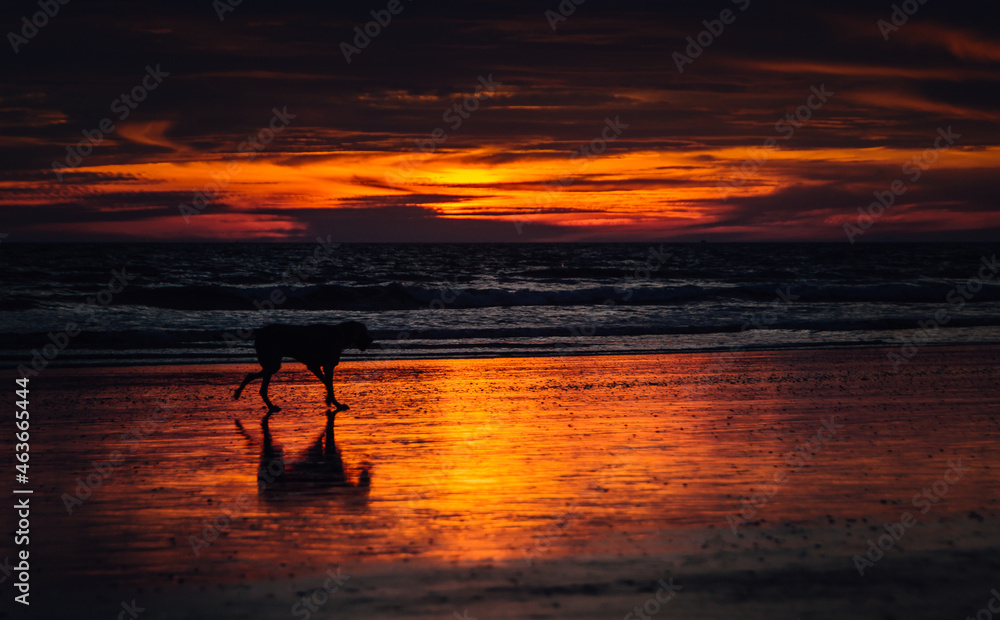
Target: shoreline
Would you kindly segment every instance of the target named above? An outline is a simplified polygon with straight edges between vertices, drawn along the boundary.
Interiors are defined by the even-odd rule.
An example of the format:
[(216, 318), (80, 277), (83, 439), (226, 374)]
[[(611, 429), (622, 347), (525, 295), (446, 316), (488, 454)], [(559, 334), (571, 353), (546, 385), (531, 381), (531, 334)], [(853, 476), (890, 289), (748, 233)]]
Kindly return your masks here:
[[(345, 351), (342, 355), (340, 363), (355, 362), (461, 360), (518, 359), (580, 357), (606, 357), (646, 355), (737, 355), (741, 353), (867, 350), (897, 350), (906, 345), (902, 342), (892, 343), (846, 343), (837, 343), (802, 346), (796, 344), (685, 349), (670, 349), (654, 348), (642, 350), (619, 351), (609, 350), (588, 352), (580, 350), (558, 353), (549, 350), (533, 352), (518, 352), (507, 355), (491, 352), (479, 354), (467, 353), (448, 355), (435, 354), (404, 356), (385, 355), (376, 357), (368, 353)], [(46, 364), (45, 368), (60, 369), (87, 368), (102, 368), (197, 366), (257, 364), (254, 352), (249, 352), (244, 357), (236, 359), (232, 356), (176, 357), (165, 357), (161, 359), (140, 358), (124, 361), (112, 361), (107, 358), (94, 355), (91, 360), (77, 358), (61, 359), (57, 357)], [(947, 348), (1000, 348), (1000, 342), (965, 343), (961, 342), (929, 343), (917, 347), (918, 351)], [(0, 358), (0, 371), (15, 371), (22, 365), (30, 366), (30, 357)], [(290, 358), (285, 358), (284, 364), (297, 363)]]

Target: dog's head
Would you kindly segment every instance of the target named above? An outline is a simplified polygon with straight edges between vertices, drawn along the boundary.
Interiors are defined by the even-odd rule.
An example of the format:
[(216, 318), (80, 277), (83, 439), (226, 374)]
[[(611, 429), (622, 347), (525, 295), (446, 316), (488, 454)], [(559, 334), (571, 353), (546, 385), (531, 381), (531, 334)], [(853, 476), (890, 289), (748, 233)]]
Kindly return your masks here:
[(351, 345), (355, 346), (358, 350), (364, 352), (375, 340), (370, 336), (365, 325), (359, 322), (354, 321), (350, 321), (343, 324), (347, 337), (347, 342)]

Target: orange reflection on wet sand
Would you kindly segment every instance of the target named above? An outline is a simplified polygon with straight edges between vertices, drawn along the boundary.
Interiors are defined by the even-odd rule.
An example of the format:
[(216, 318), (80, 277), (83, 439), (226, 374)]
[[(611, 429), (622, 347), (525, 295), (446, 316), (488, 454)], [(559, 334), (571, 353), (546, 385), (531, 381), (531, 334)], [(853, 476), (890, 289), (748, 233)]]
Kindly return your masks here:
[[(304, 368), (287, 363), (271, 384), (271, 397), (283, 410), (261, 426), (262, 405), (253, 385), (238, 402), (230, 399), (245, 366), (200, 366), (51, 370), (37, 402), (41, 494), (48, 498), (39, 518), (48, 525), (39, 542), (55, 573), (157, 574), (167, 578), (286, 576), (346, 562), (411, 558), (438, 560), (516, 560), (571, 555), (691, 551), (708, 535), (732, 536), (732, 530), (766, 524), (897, 520), (918, 492), (942, 477), (951, 461), (959, 458), (970, 468), (931, 509), (927, 521), (975, 512), (996, 517), (998, 492), (989, 470), (1000, 465), (984, 425), (996, 407), (996, 351), (985, 350), (988, 371), (938, 373), (941, 364), (969, 355), (960, 349), (926, 350), (895, 376), (878, 350), (744, 353), (729, 365), (704, 354), (463, 360), (344, 361), (334, 376), (338, 399), (352, 406), (328, 425), (322, 387)], [(78, 483), (118, 452), (118, 465), (67, 514), (66, 494), (78, 496)], [(151, 404), (160, 399), (171, 406), (157, 413)]]

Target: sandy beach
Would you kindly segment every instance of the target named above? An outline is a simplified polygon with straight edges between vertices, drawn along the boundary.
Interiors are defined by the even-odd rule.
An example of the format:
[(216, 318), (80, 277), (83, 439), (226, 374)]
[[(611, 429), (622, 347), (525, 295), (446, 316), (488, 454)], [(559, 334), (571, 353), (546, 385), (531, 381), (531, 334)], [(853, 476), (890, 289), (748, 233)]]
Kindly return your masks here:
[(926, 347), (894, 373), (885, 349), (739, 352), (725, 358), (704, 354), (344, 362), (334, 376), (338, 399), (352, 407), (328, 426), (322, 386), (302, 367), (288, 362), (272, 383), (271, 398), (283, 408), (262, 428), (263, 405), (253, 389), (234, 402), (231, 393), (249, 367), (241, 365), (47, 369), (32, 381), (32, 617), (251, 618), (734, 618), (918, 618), (973, 617), (991, 598), (999, 573), (997, 417), (1000, 347)]

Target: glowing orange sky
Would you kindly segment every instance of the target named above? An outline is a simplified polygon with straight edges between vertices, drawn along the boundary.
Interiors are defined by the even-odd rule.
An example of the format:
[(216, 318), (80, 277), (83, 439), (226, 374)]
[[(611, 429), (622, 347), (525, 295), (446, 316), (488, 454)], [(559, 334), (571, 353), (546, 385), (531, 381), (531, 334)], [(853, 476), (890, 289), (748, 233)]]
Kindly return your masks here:
[[(923, 149), (866, 148), (858, 149), (773, 150), (744, 184), (732, 170), (762, 151), (743, 147), (664, 152), (638, 150), (590, 160), (539, 156), (535, 153), (505, 152), (515, 158), (491, 164), (492, 148), (430, 154), (403, 178), (399, 165), (408, 155), (349, 152), (318, 156), (275, 152), (276, 157), (244, 163), (206, 207), (185, 220), (176, 206), (171, 213), (157, 211), (142, 222), (96, 223), (89, 227), (66, 223), (67, 232), (112, 232), (161, 240), (187, 236), (209, 239), (271, 239), (306, 231), (294, 215), (282, 216), (282, 209), (362, 208), (371, 201), (426, 195), (442, 197), (422, 204), (442, 218), (472, 218), (509, 221), (513, 232), (536, 224), (571, 225), (582, 230), (615, 228), (641, 236), (667, 235), (694, 225), (704, 227), (725, 219), (732, 203), (744, 197), (764, 198), (803, 182), (796, 169), (825, 165), (888, 168), (922, 155)], [(79, 167), (80, 174), (111, 175), (111, 180), (78, 189), (71, 184), (60, 195), (64, 199), (77, 193), (91, 200), (121, 192), (180, 192), (191, 187), (187, 205), (193, 204), (195, 192), (213, 187), (227, 163), (217, 157), (184, 161)], [(1000, 165), (1000, 148), (944, 152), (934, 168), (937, 175)], [(801, 214), (776, 224), (805, 227), (820, 219), (835, 230), (858, 215), (846, 209), (803, 207)], [(51, 182), (40, 181), (30, 184), (3, 183), (12, 196), (35, 189), (41, 193)], [(902, 202), (885, 221), (904, 221), (913, 205)], [(943, 215), (947, 225), (957, 229), (973, 223)], [(870, 185), (863, 181), (841, 186), (864, 194)], [(46, 230), (60, 230), (59, 223), (44, 223)], [(35, 198), (35, 205), (44, 206), (45, 200)], [(563, 184), (552, 181), (570, 175)], [(118, 205), (102, 207), (112, 213)]]

